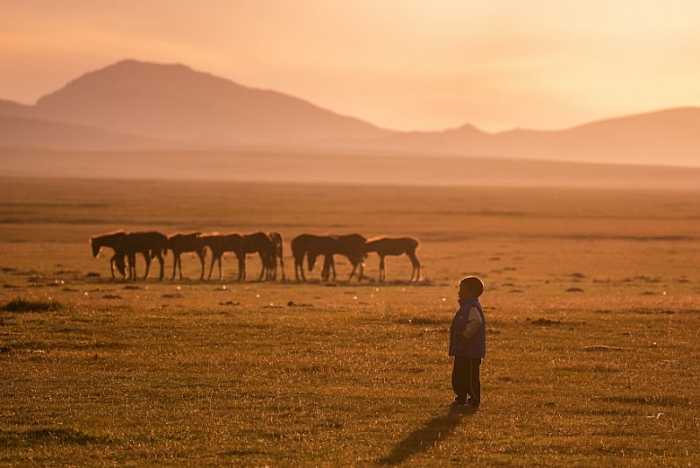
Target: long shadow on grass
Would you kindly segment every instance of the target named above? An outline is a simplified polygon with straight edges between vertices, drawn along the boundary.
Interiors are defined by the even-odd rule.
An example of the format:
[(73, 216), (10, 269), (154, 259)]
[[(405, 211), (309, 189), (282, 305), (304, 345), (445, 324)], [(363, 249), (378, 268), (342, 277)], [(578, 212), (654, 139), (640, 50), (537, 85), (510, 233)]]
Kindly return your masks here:
[(422, 453), (426, 452), (431, 448), (452, 434), (461, 421), (463, 417), (474, 414), (474, 411), (466, 410), (458, 410), (450, 409), (447, 414), (433, 418), (423, 426), (417, 429), (410, 434), (396, 446), (388, 456), (379, 460), (379, 464), (386, 465), (394, 465), (402, 463), (418, 453)]

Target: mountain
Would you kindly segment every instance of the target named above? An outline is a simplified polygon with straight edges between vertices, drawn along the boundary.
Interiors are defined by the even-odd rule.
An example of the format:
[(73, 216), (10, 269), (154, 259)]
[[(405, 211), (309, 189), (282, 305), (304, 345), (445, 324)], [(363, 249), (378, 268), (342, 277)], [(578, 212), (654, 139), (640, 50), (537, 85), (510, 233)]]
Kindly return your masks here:
[(551, 159), (577, 161), (626, 163), (631, 164), (665, 164), (695, 166), (700, 166), (700, 108), (686, 107), (602, 120), (560, 131), (538, 132), (521, 130), (503, 133), (498, 135), (501, 154), (530, 159)]
[(0, 115), (0, 142), (6, 147), (43, 148), (58, 150), (96, 151), (107, 149), (112, 150), (132, 150), (178, 148), (182, 146), (175, 143), (148, 137), (128, 134), (83, 125), (21, 117), (9, 117)]
[(31, 107), (0, 99), (0, 147), (76, 150), (123, 150), (136, 149), (221, 150), (260, 149), (291, 152), (308, 151), (324, 154), (369, 154), (410, 155), (435, 158), (440, 156), (655, 165), (700, 166), (700, 108), (685, 107), (601, 120), (562, 130), (542, 131), (519, 129), (498, 133), (484, 132), (469, 124), (437, 132), (401, 132), (384, 129), (352, 117), (344, 116), (283, 93), (252, 88), (181, 65), (166, 65), (125, 60), (102, 69), (84, 74), (60, 89), (41, 98)]
[(562, 130), (540, 131), (519, 129), (493, 134), (483, 132), (469, 125), (447, 131), (428, 133), (398, 133), (385, 137), (379, 145), (382, 149), (414, 154), (427, 154), (434, 152), (441, 154), (464, 155), (492, 158), (507, 158), (564, 161), (660, 165), (700, 166), (700, 108), (686, 107), (602, 120)]
[(38, 100), (35, 106), (36, 115), (45, 119), (101, 127), (126, 133), (140, 134), (167, 140), (195, 143), (211, 146), (262, 145), (315, 145), (327, 140), (375, 138), (387, 132), (360, 120), (329, 112), (299, 99), (277, 92), (249, 88), (212, 75), (198, 72), (182, 65), (161, 65), (128, 60), (85, 75), (69, 83), (63, 88)]
[(14, 116), (23, 117), (31, 115), (33, 109), (31, 106), (27, 106), (10, 101), (0, 99), (0, 116)]

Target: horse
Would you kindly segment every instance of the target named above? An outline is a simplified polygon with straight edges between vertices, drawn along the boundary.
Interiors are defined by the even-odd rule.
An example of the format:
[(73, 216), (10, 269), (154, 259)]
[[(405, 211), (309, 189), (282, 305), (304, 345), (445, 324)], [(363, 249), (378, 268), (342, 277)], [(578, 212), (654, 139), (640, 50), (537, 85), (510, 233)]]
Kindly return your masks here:
[(255, 232), (257, 233), (247, 234), (242, 236), (241, 247), (241, 254), (239, 257), (239, 281), (245, 281), (246, 274), (245, 263), (246, 255), (250, 253), (258, 253), (262, 264), (261, 272), (258, 281), (262, 281), (263, 277), (268, 280), (272, 278), (273, 273), (276, 266), (276, 250), (272, 240), (268, 235), (262, 232)]
[(272, 280), (276, 280), (277, 268), (277, 261), (278, 259), (281, 271), (282, 281), (286, 281), (284, 269), (283, 252), (283, 242), (281, 234), (277, 232), (270, 232), (269, 237), (273, 245), (275, 252), (276, 257), (275, 261), (275, 265), (272, 274)]
[(297, 282), (302, 281), (307, 281), (304, 273), (303, 264), (304, 257), (311, 252), (315, 255), (313, 261), (318, 254), (317, 246), (320, 236), (309, 234), (301, 234), (292, 239), (290, 244), (294, 260), (295, 272), (295, 277)]
[(127, 233), (122, 245), (129, 260), (129, 278), (133, 279), (137, 279), (135, 263), (136, 253), (142, 253), (146, 264), (146, 267), (143, 279), (146, 280), (149, 272), (151, 260), (158, 257), (160, 268), (159, 280), (162, 281), (164, 276), (164, 264), (163, 255), (167, 253), (168, 245), (168, 239), (165, 235), (155, 231), (148, 231), (146, 232), (133, 232)]
[(192, 232), (194, 233), (182, 234), (179, 233), (168, 236), (168, 249), (172, 251), (174, 256), (173, 267), (173, 272), (171, 277), (171, 281), (175, 279), (176, 272), (179, 268), (179, 277), (181, 281), (183, 278), (181, 263), (181, 254), (187, 252), (195, 252), (200, 261), (201, 267), (200, 281), (204, 279), (206, 249), (204, 244), (200, 237), (201, 232)]
[(233, 252), (237, 257), (239, 261), (239, 269), (240, 271), (241, 257), (241, 247), (242, 237), (238, 234), (232, 233), (234, 234), (223, 235), (216, 233), (199, 236), (202, 242), (212, 253), (212, 258), (210, 266), (209, 273), (207, 280), (210, 280), (215, 262), (218, 262), (219, 272), (219, 280), (223, 280), (222, 265), (222, 257), (225, 252)]
[[(358, 282), (364, 277), (364, 260), (365, 254), (363, 248), (366, 241), (365, 237), (356, 233), (338, 236), (325, 236), (331, 239), (323, 239), (319, 244), (319, 248), (324, 255), (324, 264), (322, 272), (322, 280), (329, 281), (331, 270), (333, 275), (333, 282), (336, 278), (336, 274), (333, 256), (337, 254), (343, 255), (347, 257), (353, 267), (347, 281), (351, 280), (357, 270), (359, 265), (360, 271), (358, 275)], [(312, 252), (309, 256), (309, 270), (311, 271), (315, 262), (315, 257)]]
[[(341, 236), (319, 236), (308, 234), (303, 234), (294, 239), (292, 248), (295, 259), (295, 273), (300, 270), (303, 280), (303, 257), (307, 254), (308, 265), (309, 271), (313, 271), (316, 259), (320, 255), (324, 255), (324, 264), (322, 272), (322, 281), (329, 281), (331, 270), (333, 274), (333, 280), (335, 281), (336, 275), (333, 256), (337, 254), (346, 256), (353, 266), (353, 269), (347, 281), (351, 279), (358, 267), (362, 265), (364, 254), (362, 247), (365, 241), (364, 237), (358, 234), (352, 234)], [(362, 277), (362, 266), (360, 275)]]
[(419, 241), (413, 238), (407, 237), (396, 238), (382, 237), (378, 237), (366, 241), (363, 248), (365, 253), (375, 252), (380, 256), (379, 273), (379, 281), (384, 282), (386, 277), (385, 264), (385, 257), (388, 255), (401, 255), (405, 253), (411, 261), (413, 268), (410, 281), (418, 282), (420, 279), (420, 263), (417, 258), (415, 252), (419, 245)]
[(110, 267), (112, 278), (115, 279), (115, 266), (124, 279), (126, 276), (126, 271), (124, 258), (126, 255), (123, 249), (123, 242), (126, 236), (125, 232), (120, 230), (111, 233), (90, 237), (90, 241), (93, 257), (96, 258), (103, 247), (113, 248), (114, 253), (110, 260)]

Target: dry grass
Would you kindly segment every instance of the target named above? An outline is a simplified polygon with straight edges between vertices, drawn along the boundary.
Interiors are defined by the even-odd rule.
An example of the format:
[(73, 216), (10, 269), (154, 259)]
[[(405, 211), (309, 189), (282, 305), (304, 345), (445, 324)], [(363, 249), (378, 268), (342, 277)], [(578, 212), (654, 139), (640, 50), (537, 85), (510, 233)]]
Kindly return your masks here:
[[(0, 367), (4, 376), (0, 394), (0, 465), (391, 466), (692, 466), (700, 462), (697, 378), (700, 374), (700, 216), (698, 193), (472, 188), (343, 187), (180, 182), (176, 183), (3, 179), (0, 190)], [(321, 284), (315, 271), (311, 283), (162, 282), (114, 282), (109, 279), (108, 255), (91, 259), (88, 236), (117, 229), (233, 231), (279, 230), (287, 241), (300, 232), (408, 235), (420, 238), (425, 281), (410, 286), (410, 262), (405, 258), (388, 258), (388, 282)], [(478, 414), (451, 413), (446, 331), (454, 311), (457, 281), (465, 274), (480, 274), (488, 286), (483, 298), (489, 325), (489, 350), (483, 367), (484, 403)], [(183, 262), (188, 278), (198, 278), (196, 258), (187, 255)], [(377, 278), (377, 258), (368, 258), (368, 275)], [(234, 261), (225, 258), (227, 278), (236, 278)], [(347, 274), (350, 266), (339, 260), (338, 274)], [(286, 259), (286, 276), (293, 275), (291, 259)], [(250, 256), (253, 271), (260, 262)]]

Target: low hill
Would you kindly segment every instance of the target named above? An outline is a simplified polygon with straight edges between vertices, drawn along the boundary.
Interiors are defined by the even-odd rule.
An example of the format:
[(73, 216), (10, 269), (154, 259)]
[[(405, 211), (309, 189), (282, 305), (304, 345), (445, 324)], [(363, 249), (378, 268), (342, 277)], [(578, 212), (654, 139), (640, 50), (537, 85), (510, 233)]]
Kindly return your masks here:
[(384, 149), (414, 154), (429, 154), (433, 153), (487, 157), (588, 162), (602, 162), (628, 164), (700, 166), (700, 108), (688, 107), (608, 119), (589, 123), (564, 130), (540, 131), (519, 129), (495, 134), (483, 132), (470, 125), (441, 132), (427, 132), (397, 133), (386, 137), (378, 146)]
[(0, 146), (82, 150), (165, 149), (241, 150), (250, 149), (296, 152), (316, 151), (327, 155), (360, 154), (515, 159), (648, 165), (667, 165), (700, 167), (700, 108), (688, 107), (606, 119), (562, 130), (543, 131), (519, 129), (498, 133), (486, 133), (469, 124), (437, 132), (401, 132), (384, 129), (355, 118), (341, 115), (280, 92), (252, 88), (180, 65), (165, 65), (126, 60), (79, 77), (60, 89), (41, 98), (32, 107), (0, 99)]
[(0, 142), (6, 147), (43, 148), (43, 149), (84, 151), (99, 150), (134, 150), (176, 148), (183, 146), (176, 143), (149, 137), (118, 132), (83, 125), (66, 123), (22, 117), (12, 117), (0, 116)]

